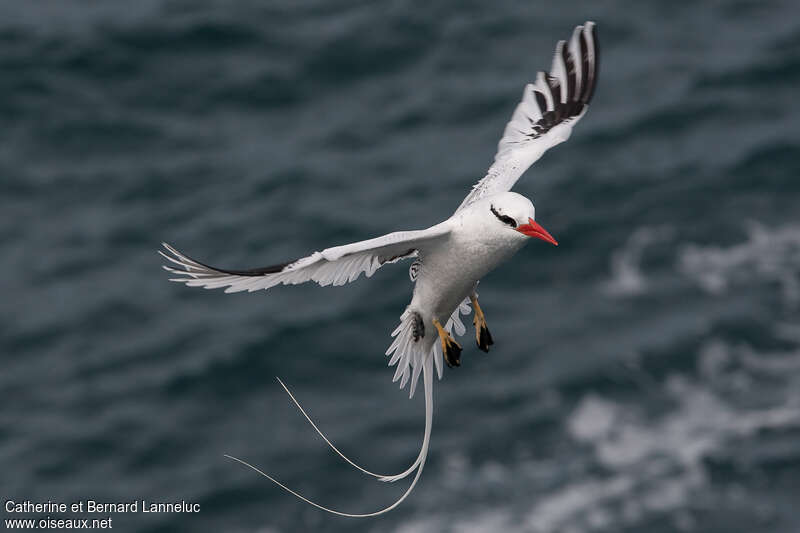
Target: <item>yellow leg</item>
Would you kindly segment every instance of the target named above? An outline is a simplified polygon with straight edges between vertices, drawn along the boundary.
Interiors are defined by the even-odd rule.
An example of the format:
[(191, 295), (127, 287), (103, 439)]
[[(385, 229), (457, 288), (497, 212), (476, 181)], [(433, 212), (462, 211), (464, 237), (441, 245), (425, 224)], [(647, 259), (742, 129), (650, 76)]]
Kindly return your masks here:
[(437, 331), (440, 339), (443, 354), (445, 361), (449, 367), (460, 366), (460, 356), (462, 349), (459, 343), (454, 340), (445, 330), (437, 319), (433, 318), (433, 324)]
[(471, 295), (470, 299), (474, 312), (473, 322), (475, 327), (476, 342), (480, 350), (488, 353), (489, 347), (494, 344), (486, 323), (485, 316), (481, 308), (475, 295)]

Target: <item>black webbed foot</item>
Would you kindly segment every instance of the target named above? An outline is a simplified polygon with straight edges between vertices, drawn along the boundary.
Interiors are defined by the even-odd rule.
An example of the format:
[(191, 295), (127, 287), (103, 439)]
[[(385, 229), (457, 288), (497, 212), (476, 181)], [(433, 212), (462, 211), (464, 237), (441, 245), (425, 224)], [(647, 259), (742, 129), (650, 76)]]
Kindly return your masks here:
[(440, 340), (444, 359), (449, 367), (455, 367), (460, 366), (461, 361), (460, 357), (462, 350), (462, 348), (459, 343), (455, 341), (451, 335), (445, 331), (440, 322), (434, 318), (433, 323), (437, 330)]
[(477, 338), (477, 344), (479, 349), (487, 353), (489, 352), (489, 346), (494, 344), (491, 334), (488, 329), (485, 322), (478, 327), (476, 324)]
[(451, 368), (460, 366), (461, 362), (461, 357), (462, 348), (452, 337), (448, 337), (447, 341), (444, 342), (443, 353), (446, 364)]
[(479, 349), (487, 353), (489, 352), (489, 346), (494, 344), (492, 337), (488, 329), (484, 314), (477, 300), (477, 295), (472, 295), (470, 298), (474, 312), (473, 323), (475, 327), (476, 341)]

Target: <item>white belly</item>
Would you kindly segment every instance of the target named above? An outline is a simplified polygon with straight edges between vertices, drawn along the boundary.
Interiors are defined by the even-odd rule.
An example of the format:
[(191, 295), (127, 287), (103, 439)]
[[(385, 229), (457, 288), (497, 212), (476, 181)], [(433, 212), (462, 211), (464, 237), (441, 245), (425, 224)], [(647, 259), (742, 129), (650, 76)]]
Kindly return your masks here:
[(466, 232), (454, 231), (447, 244), (421, 258), (422, 266), (417, 279), (413, 297), (410, 307), (420, 313), (427, 327), (435, 317), (444, 325), (458, 305), (470, 295), (478, 281), (489, 272), (512, 256), (521, 248), (525, 241), (519, 238), (499, 239), (494, 236), (487, 240)]

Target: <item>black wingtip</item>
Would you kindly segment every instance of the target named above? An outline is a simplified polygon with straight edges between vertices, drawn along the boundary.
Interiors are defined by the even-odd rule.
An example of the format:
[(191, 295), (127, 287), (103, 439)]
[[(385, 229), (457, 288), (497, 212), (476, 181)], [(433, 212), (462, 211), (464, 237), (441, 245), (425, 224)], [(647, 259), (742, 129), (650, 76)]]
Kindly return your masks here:
[[(206, 269), (228, 275), (245, 276), (261, 276), (267, 274), (273, 274), (282, 272), (287, 266), (293, 264), (296, 260), (269, 266), (251, 269), (225, 269), (208, 265), (180, 252), (166, 242), (161, 242), (163, 247), (178, 260), (185, 258), (194, 263)], [(160, 255), (169, 258), (163, 252), (159, 250)]]
[[(586, 108), (594, 95), (599, 64), (597, 33), (595, 22), (587, 21), (584, 26), (576, 26), (570, 41), (561, 41), (557, 44), (551, 73), (541, 72), (537, 73), (537, 82), (532, 85), (532, 93), (541, 117), (535, 122), (531, 119), (531, 132), (526, 135), (532, 139), (540, 137), (562, 122), (579, 116)], [(552, 109), (548, 108), (548, 95), (552, 101)], [(566, 92), (565, 102), (561, 102), (561, 98)], [(559, 67), (563, 63), (563, 77)]]

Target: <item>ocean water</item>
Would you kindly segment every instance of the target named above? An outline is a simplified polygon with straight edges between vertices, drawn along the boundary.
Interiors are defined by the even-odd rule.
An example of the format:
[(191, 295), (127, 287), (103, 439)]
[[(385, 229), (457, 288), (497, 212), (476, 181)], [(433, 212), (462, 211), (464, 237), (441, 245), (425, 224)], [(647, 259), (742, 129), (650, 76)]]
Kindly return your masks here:
[[(4, 501), (198, 502), (200, 513), (111, 513), (115, 531), (239, 532), (352, 531), (383, 532), (800, 532), (800, 219), (800, 8), (791, 1), (627, 2), (469, 2), (46, 0), (0, 3), (0, 496)], [(492, 161), (497, 141), (527, 81), (549, 64), (554, 44), (587, 18), (597, 22), (602, 51), (601, 74), (593, 105), (568, 142), (548, 152), (514, 189), (534, 199), (538, 220), (561, 242), (558, 248), (532, 243), (480, 285), (481, 301), (496, 344), (487, 356), (464, 336), (463, 364), (435, 384), (435, 414), (430, 457), (417, 489), (399, 508), (381, 518), (358, 521), (326, 515), (294, 499), (222, 454), (241, 456), (326, 506), (366, 513), (391, 503), (407, 485), (385, 485), (359, 474), (330, 452), (296, 411), (273, 377), (280, 376), (341, 449), (375, 471), (401, 471), (416, 456), (423, 429), (423, 399), (397, 390), (383, 354), (411, 292), (406, 265), (393, 265), (344, 288), (280, 287), (263, 293), (230, 295), (169, 284), (156, 249), (163, 240), (212, 265), (253, 268), (391, 231), (426, 227), (448, 216)], [(40, 517), (4, 511), (2, 519)]]

